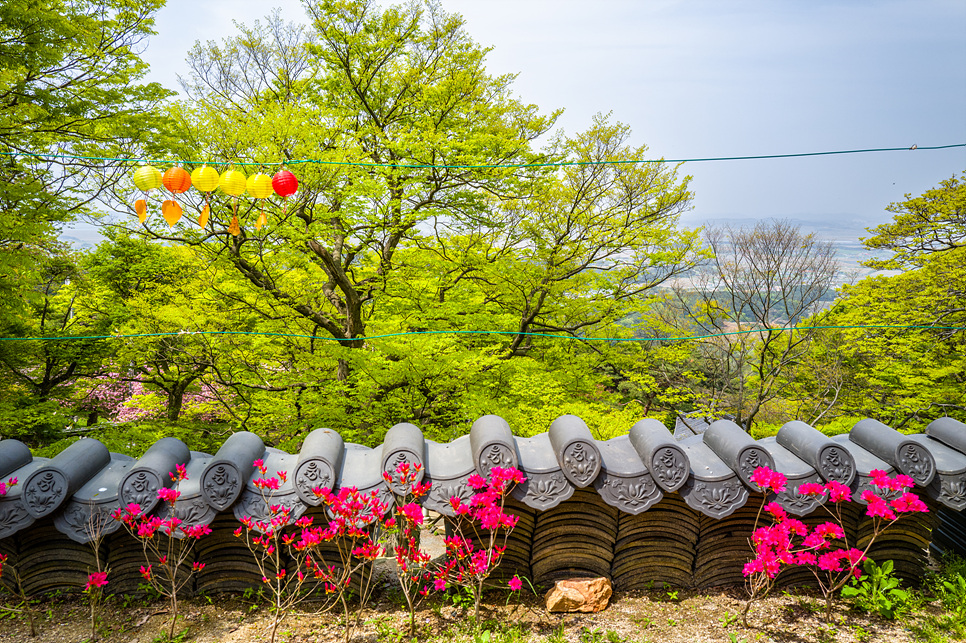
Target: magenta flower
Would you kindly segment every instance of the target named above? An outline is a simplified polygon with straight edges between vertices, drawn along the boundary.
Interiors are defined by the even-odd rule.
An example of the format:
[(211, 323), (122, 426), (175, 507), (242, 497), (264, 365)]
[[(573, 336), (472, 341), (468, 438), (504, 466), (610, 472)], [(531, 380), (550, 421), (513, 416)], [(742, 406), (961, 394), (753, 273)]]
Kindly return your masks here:
[(834, 503), (845, 502), (851, 502), (851, 489), (846, 485), (834, 480), (832, 480), (825, 485), (825, 489), (829, 492), (831, 501)]
[(157, 493), (158, 498), (162, 501), (166, 503), (174, 503), (180, 497), (181, 493), (175, 489), (171, 488), (161, 487)]
[(88, 579), (84, 588), (84, 592), (88, 592), (95, 588), (106, 586), (108, 584), (107, 577), (107, 572), (93, 572), (88, 575)]
[(519, 591), (522, 587), (522, 582), (520, 578), (515, 574), (510, 580), (509, 578), (508, 584), (509, 588), (513, 591)]
[(804, 483), (798, 487), (798, 495), (815, 496), (824, 495), (826, 490), (822, 484), (816, 483)]
[(751, 476), (751, 481), (759, 487), (762, 492), (768, 492), (769, 490), (777, 494), (784, 491), (787, 481), (786, 477), (779, 472), (776, 472), (767, 467), (758, 467)]

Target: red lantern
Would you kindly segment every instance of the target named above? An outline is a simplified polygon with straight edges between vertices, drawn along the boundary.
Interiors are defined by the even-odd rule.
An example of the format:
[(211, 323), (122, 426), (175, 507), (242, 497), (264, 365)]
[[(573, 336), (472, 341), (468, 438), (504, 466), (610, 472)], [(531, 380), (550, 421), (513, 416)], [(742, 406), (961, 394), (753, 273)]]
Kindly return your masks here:
[(298, 181), (294, 174), (287, 170), (283, 169), (276, 173), (272, 179), (272, 186), (276, 194), (284, 198), (295, 194), (298, 188)]
[(162, 178), (162, 185), (168, 190), (173, 193), (182, 193), (186, 191), (191, 187), (192, 183), (190, 176), (187, 171), (179, 167), (172, 167), (165, 172)]
[(272, 186), (276, 194), (282, 197), (283, 201), (283, 214), (287, 213), (287, 197), (295, 194), (298, 188), (298, 181), (294, 174), (287, 170), (282, 169), (273, 176), (272, 181)]

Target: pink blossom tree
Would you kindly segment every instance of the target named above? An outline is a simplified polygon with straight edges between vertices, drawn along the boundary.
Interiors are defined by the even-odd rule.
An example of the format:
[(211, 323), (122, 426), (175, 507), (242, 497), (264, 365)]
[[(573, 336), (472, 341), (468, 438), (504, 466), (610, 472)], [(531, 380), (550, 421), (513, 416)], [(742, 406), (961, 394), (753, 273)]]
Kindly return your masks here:
[[(883, 470), (871, 471), (873, 490), (862, 491), (861, 498), (867, 504), (866, 515), (872, 518), (872, 534), (864, 549), (850, 547), (843, 524), (842, 504), (852, 501), (850, 488), (834, 480), (825, 484), (805, 483), (798, 488), (798, 494), (824, 499), (823, 508), (834, 520), (817, 525), (811, 532), (803, 522), (791, 518), (777, 502), (766, 503), (768, 492), (781, 493), (787, 484), (786, 476), (762, 466), (753, 473), (752, 480), (765, 495), (750, 542), (755, 556), (744, 567), (749, 596), (743, 612), (743, 621), (747, 627), (747, 616), (752, 602), (767, 595), (781, 571), (790, 566), (805, 566), (815, 577), (825, 600), (825, 620), (830, 621), (834, 595), (852, 578), (861, 576), (861, 564), (875, 540), (905, 514), (929, 511), (917, 495), (909, 491), (915, 484), (910, 476), (900, 475), (890, 478)], [(772, 525), (757, 527), (763, 512), (772, 518)], [(895, 497), (890, 502), (882, 496)]]
[[(140, 568), (142, 577), (158, 592), (169, 599), (171, 616), (168, 632), (168, 639), (173, 640), (178, 614), (178, 594), (190, 581), (194, 573), (204, 568), (205, 564), (195, 561), (189, 567), (185, 564), (191, 559), (195, 541), (212, 532), (208, 525), (189, 526), (176, 516), (175, 505), (181, 493), (174, 488), (161, 487), (158, 491), (158, 498), (167, 505), (166, 517), (146, 515), (138, 504), (132, 503), (123, 508), (119, 508), (112, 514), (115, 520), (120, 520), (131, 534), (141, 541), (146, 564)], [(169, 474), (175, 485), (187, 479), (185, 465), (177, 465), (176, 472)]]
[[(477, 491), (467, 504), (455, 497), (449, 499), (455, 515), (455, 534), (445, 540), (447, 553), (446, 561), (435, 577), (435, 588), (441, 590), (449, 583), (468, 588), (474, 600), (474, 619), (479, 622), (479, 608), (484, 584), (499, 564), (505, 549), (506, 542), (519, 517), (505, 512), (505, 501), (512, 487), (525, 481), (523, 474), (518, 469), (493, 467), (487, 479), (477, 475), (470, 476), (468, 484)], [(519, 578), (515, 577), (510, 580), (510, 588), (516, 591), (522, 584)]]

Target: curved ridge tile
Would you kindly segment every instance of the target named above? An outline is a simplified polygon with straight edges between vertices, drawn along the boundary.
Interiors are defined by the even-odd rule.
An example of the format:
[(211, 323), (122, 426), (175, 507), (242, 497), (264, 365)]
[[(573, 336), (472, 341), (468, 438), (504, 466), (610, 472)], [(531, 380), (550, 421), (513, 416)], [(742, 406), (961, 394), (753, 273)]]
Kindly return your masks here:
[(302, 501), (311, 506), (317, 506), (322, 502), (312, 491), (317, 487), (332, 489), (335, 485), (336, 477), (342, 466), (345, 445), (340, 434), (328, 428), (320, 428), (311, 432), (304, 441), (292, 476), (297, 494)]
[(805, 422), (791, 421), (781, 427), (776, 437), (777, 443), (810, 465), (826, 481), (834, 480), (845, 485), (851, 485), (856, 475), (856, 465), (850, 453), (825, 435)]
[(963, 454), (966, 454), (966, 424), (958, 421), (952, 418), (945, 417), (934, 420), (926, 428), (926, 434)]
[(122, 526), (120, 521), (114, 520), (111, 513), (122, 504), (119, 501), (119, 490), (121, 481), (135, 463), (134, 457), (110, 452), (110, 463), (73, 494), (54, 518), (53, 523), (56, 529), (76, 542), (85, 544), (116, 531)]
[(26, 445), (19, 441), (14, 439), (5, 439), (0, 441), (0, 478), (5, 478), (17, 470), (23, 468), (32, 461), (33, 457), (31, 451)]
[(868, 490), (878, 493), (884, 497), (888, 495), (872, 485), (872, 478), (870, 474), (872, 470), (881, 470), (890, 475), (894, 474), (896, 470), (893, 466), (851, 440), (849, 434), (841, 434), (830, 438), (849, 451), (855, 461), (857, 475), (850, 486), (852, 490), (852, 499), (857, 502), (865, 504), (861, 497), (863, 491)]
[(806, 483), (823, 483), (822, 479), (813, 467), (777, 441), (777, 437), (767, 437), (757, 442), (768, 451), (775, 463), (775, 470), (785, 475), (787, 481), (785, 490), (775, 496), (775, 500), (789, 512), (795, 515), (804, 516), (812, 512), (822, 504), (822, 500), (814, 496), (805, 496), (798, 493), (799, 486)]
[(679, 492), (689, 506), (709, 517), (719, 519), (728, 516), (746, 503), (749, 497), (749, 491), (736, 472), (727, 465), (703, 440), (704, 434), (685, 439), (680, 443), (685, 449), (691, 464), (691, 474)]
[(545, 510), (556, 506), (573, 495), (575, 488), (569, 481), (562, 471), (554, 448), (547, 433), (542, 433), (530, 438), (515, 437), (515, 448), (521, 468), (526, 478), (524, 483), (513, 488), (511, 495), (519, 501), (534, 509)]
[(204, 495), (202, 489), (203, 474), (216, 457), (204, 453), (191, 451), (189, 460), (186, 466), (187, 478), (176, 485), (176, 489), (181, 494), (175, 504), (174, 515), (189, 526), (210, 525), (218, 512), (207, 500)]
[[(301, 499), (297, 492), (293, 477), (289, 475), (298, 461), (298, 456), (292, 455), (278, 449), (268, 447), (262, 457), (266, 472), (264, 476), (256, 468), (247, 481), (244, 490), (232, 507), (234, 516), (238, 519), (250, 518), (258, 522), (268, 523), (273, 516), (269, 505), (276, 505), (288, 508), (290, 512), (290, 518), (294, 521), (304, 514), (308, 507)], [(260, 489), (254, 482), (263, 478), (279, 478), (279, 489)], [(284, 476), (285, 480), (280, 480)]]
[(592, 484), (601, 471), (601, 457), (597, 444), (585, 422), (579, 417), (572, 415), (562, 415), (552, 422), (547, 433), (556, 455), (562, 472), (574, 487), (583, 488)]
[(631, 427), (629, 434), (630, 443), (649, 471), (654, 481), (666, 492), (670, 493), (678, 490), (684, 485), (690, 472), (690, 464), (686, 452), (680, 447), (664, 424), (654, 419), (643, 419)]
[(378, 448), (374, 449), (353, 443), (346, 443), (342, 466), (337, 488), (352, 487), (363, 493), (377, 492), (381, 501), (391, 505), (394, 501), (394, 495), (383, 477), (382, 460), (382, 449)]
[(963, 511), (966, 507), (966, 455), (963, 454), (939, 441), (922, 434), (916, 434), (907, 436), (925, 447), (932, 455), (936, 464), (936, 475), (926, 489), (929, 496), (935, 500), (957, 511)]
[[(381, 471), (386, 473), (394, 478), (398, 466), (405, 464), (421, 466), (420, 471), (416, 474), (414, 482), (421, 483), (426, 473), (425, 453), (426, 449), (425, 442), (422, 432), (417, 426), (409, 423), (401, 423), (393, 426), (386, 433), (382, 447)], [(405, 495), (410, 491), (410, 486), (392, 482), (390, 488), (394, 494)]]
[(933, 457), (923, 446), (892, 428), (873, 419), (868, 418), (858, 421), (849, 434), (850, 439), (915, 480), (916, 484), (925, 487), (932, 481), (936, 471), (936, 466)]
[(156, 493), (163, 487), (168, 488), (174, 484), (171, 478), (178, 465), (186, 465), (190, 459), (190, 450), (181, 440), (171, 437), (165, 437), (154, 443), (129, 469), (119, 483), (119, 503), (123, 506), (133, 503), (138, 504), (144, 512), (151, 512), (159, 500)]
[[(24, 488), (21, 483), (8, 488), (7, 493), (0, 498), (0, 539), (6, 538), (31, 525), (35, 522), (36, 518), (28, 512), (23, 501), (22, 493)], [(15, 477), (22, 481), (49, 462), (49, 458), (34, 458), (25, 465), (6, 474)]]
[(251, 432), (244, 431), (234, 433), (224, 442), (202, 474), (200, 479), (202, 495), (214, 510), (223, 511), (237, 500), (255, 469), (253, 461), (263, 458), (265, 451), (265, 446), (261, 438)]
[(763, 466), (774, 470), (775, 464), (769, 453), (738, 425), (730, 420), (719, 420), (712, 423), (702, 435), (704, 443), (739, 476), (742, 481), (751, 488), (757, 490), (757, 486), (751, 481), (751, 477), (756, 469)]
[(486, 478), (493, 467), (508, 468), (520, 468), (515, 446), (513, 433), (508, 424), (502, 417), (494, 415), (486, 415), (477, 419), (470, 428), (470, 446), (477, 473)]
[(424, 481), (431, 484), (431, 489), (423, 499), (422, 506), (428, 509), (450, 517), (455, 516), (449, 498), (456, 497), (466, 503), (475, 493), (468, 483), (469, 477), (478, 472), (479, 458), (475, 458), (471, 443), (471, 436), (464, 435), (445, 445), (426, 439), (427, 457), (427, 472)]
[(594, 486), (601, 498), (608, 504), (626, 513), (634, 515), (640, 514), (660, 501), (665, 495), (631, 444), (631, 438), (626, 435), (613, 438), (597, 445), (602, 458), (602, 470), (594, 482)]
[(69, 446), (43, 466), (29, 475), (23, 483), (23, 501), (27, 511), (36, 519), (52, 514), (56, 509), (111, 461), (111, 456), (106, 446), (97, 440), (90, 438), (83, 438)]

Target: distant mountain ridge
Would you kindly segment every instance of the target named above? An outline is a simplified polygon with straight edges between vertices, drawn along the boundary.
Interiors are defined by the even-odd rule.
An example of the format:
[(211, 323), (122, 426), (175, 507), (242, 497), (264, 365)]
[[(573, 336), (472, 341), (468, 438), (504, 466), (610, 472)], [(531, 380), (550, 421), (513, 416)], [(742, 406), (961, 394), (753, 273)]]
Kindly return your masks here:
[(835, 241), (853, 241), (857, 243), (860, 237), (868, 237), (871, 233), (866, 229), (874, 227), (886, 222), (888, 218), (885, 213), (880, 217), (862, 217), (852, 214), (836, 215), (819, 219), (813, 219), (782, 217), (759, 217), (728, 216), (700, 217), (692, 215), (684, 215), (681, 220), (682, 226), (693, 227), (709, 225), (729, 225), (735, 227), (752, 227), (759, 221), (770, 219), (786, 220), (795, 225), (799, 226), (804, 232), (813, 232), (822, 238)]

